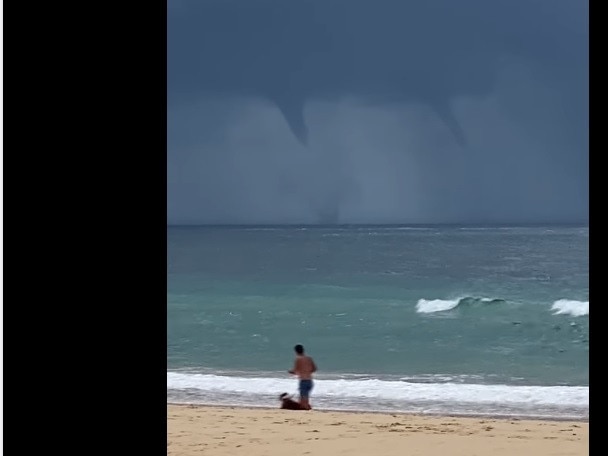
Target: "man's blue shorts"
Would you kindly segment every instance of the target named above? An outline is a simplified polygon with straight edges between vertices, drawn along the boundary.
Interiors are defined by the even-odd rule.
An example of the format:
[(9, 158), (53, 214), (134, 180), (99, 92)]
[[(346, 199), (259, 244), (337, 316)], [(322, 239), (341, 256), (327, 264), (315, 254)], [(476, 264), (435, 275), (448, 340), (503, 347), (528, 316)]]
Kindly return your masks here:
[(308, 398), (310, 393), (313, 388), (313, 381), (311, 380), (300, 380), (299, 385), (299, 392), (301, 397), (304, 398)]

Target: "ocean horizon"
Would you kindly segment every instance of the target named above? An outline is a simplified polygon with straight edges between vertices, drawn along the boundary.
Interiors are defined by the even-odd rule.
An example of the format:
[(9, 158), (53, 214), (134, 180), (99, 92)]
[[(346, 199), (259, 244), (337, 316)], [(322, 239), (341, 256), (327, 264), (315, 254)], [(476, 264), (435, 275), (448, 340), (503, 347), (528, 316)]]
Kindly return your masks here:
[(293, 363), (293, 345), (301, 342), (320, 367), (310, 401), (318, 409), (587, 419), (589, 408), (589, 368), (588, 227), (584, 224), (515, 224), (267, 225), (168, 225), (167, 364), (167, 402), (277, 407), (280, 392), (297, 394), (297, 382), (287, 371)]

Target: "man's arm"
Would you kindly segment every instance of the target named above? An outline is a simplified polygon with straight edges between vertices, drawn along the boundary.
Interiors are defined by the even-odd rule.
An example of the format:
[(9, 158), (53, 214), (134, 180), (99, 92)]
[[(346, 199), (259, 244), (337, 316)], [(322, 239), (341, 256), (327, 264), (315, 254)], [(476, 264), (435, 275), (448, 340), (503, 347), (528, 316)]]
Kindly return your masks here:
[(297, 359), (294, 361), (294, 365), (292, 369), (287, 372), (291, 374), (296, 374), (298, 370), (298, 363), (299, 359)]
[(317, 367), (313, 359), (311, 357), (311, 361), (312, 371), (313, 373), (317, 371)]

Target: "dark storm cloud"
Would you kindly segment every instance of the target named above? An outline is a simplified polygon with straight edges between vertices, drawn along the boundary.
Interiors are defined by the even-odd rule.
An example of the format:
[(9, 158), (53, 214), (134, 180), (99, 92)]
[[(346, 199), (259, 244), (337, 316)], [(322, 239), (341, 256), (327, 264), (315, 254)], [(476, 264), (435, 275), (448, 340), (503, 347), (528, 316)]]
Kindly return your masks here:
[(587, 216), (587, 143), (588, 104), (587, 3), (562, 0), (427, 0), (423, 1), (291, 0), (214, 0), (168, 1), (169, 222), (260, 223), (305, 222), (393, 222), (585, 220)]

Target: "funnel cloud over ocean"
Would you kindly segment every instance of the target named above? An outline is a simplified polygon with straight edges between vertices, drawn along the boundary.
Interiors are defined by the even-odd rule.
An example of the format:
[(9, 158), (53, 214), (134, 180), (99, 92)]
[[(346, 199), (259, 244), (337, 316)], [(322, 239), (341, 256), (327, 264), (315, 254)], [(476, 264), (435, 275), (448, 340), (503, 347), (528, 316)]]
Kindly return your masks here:
[(167, 163), (169, 224), (277, 224), (588, 223), (588, 3), (574, 0), (430, 0), (415, 2), (392, 0), (168, 0), (168, 126)]

